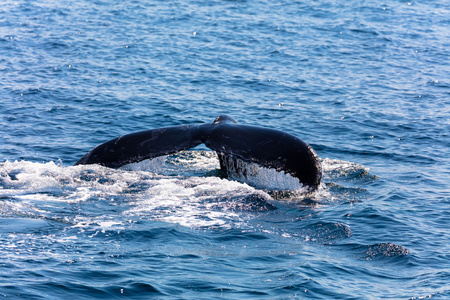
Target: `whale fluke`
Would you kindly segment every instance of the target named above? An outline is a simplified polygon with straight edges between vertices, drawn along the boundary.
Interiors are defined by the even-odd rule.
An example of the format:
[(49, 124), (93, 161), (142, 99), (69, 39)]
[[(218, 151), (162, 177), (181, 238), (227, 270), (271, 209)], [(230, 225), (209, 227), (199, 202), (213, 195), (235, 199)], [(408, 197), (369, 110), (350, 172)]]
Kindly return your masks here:
[(302, 140), (294, 136), (278, 130), (239, 124), (232, 118), (228, 116), (220, 116), (211, 124), (185, 125), (149, 130), (124, 135), (99, 145), (82, 157), (75, 165), (97, 164), (112, 168), (117, 168), (130, 163), (135, 163), (140, 161), (174, 153), (192, 148), (203, 143), (209, 148), (217, 152), (222, 170), (226, 168), (230, 161), (238, 159), (248, 163), (254, 163), (260, 166), (284, 172), (298, 178), (299, 182), (308, 187), (310, 191), (316, 190), (320, 183), (322, 174), (320, 161), (312, 148)]

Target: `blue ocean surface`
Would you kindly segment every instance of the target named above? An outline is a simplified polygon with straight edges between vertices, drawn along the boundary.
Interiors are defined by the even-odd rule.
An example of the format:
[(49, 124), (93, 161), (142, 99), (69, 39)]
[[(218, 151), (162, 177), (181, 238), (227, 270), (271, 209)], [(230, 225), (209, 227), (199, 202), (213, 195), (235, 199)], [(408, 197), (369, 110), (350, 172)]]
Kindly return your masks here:
[[(446, 0), (330, 1), (204, 0), (64, 1), (3, 0), (0, 6), (0, 297), (10, 299), (420, 299), (450, 299), (450, 3)], [(219, 163), (215, 153), (203, 146), (163, 158), (115, 170), (97, 165), (73, 166), (76, 161), (98, 144), (127, 133), (182, 124), (211, 123), (218, 115), (232, 115), (239, 123), (276, 129), (295, 135), (310, 144), (322, 161), (323, 179), (320, 188), (312, 195), (266, 189), (218, 176)]]

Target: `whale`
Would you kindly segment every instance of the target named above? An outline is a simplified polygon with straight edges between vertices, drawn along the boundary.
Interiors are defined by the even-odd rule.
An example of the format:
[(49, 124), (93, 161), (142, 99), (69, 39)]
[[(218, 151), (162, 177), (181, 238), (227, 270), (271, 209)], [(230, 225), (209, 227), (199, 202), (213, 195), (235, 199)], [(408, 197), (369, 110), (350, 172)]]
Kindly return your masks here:
[(125, 165), (175, 153), (193, 148), (201, 144), (216, 152), (219, 160), (221, 170), (229, 173), (239, 171), (240, 166), (239, 162), (253, 164), (287, 174), (297, 179), (302, 186), (309, 192), (313, 192), (319, 187), (322, 176), (322, 169), (320, 160), (312, 147), (302, 140), (293, 135), (274, 129), (241, 124), (228, 115), (221, 115), (211, 123), (182, 125), (148, 130), (123, 135), (96, 146), (75, 163), (75, 165), (83, 165), (96, 164), (111, 168), (119, 168)]

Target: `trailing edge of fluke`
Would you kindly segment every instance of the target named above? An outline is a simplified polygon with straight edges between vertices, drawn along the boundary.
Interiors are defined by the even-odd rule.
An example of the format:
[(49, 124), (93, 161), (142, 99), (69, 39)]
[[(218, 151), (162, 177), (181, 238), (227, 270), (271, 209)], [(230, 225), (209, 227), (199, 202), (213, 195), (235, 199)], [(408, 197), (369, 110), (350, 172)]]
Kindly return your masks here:
[(222, 170), (226, 168), (226, 161), (239, 159), (247, 163), (255, 163), (260, 166), (282, 171), (295, 177), (311, 191), (316, 190), (320, 183), (322, 176), (321, 164), (314, 150), (306, 143), (297, 137), (278, 130), (238, 124), (232, 117), (222, 115), (216, 118), (212, 124), (185, 125), (155, 129), (128, 134), (116, 138), (99, 145), (82, 157), (75, 165), (97, 164), (112, 168), (117, 168), (130, 163), (135, 163), (140, 161), (174, 153), (192, 148), (203, 143), (209, 148), (217, 152)]

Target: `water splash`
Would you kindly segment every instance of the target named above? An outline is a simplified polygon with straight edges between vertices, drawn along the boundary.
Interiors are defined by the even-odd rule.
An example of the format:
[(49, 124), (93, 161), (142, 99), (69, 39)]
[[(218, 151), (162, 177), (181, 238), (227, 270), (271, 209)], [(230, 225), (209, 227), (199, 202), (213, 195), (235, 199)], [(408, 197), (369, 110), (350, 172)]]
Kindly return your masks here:
[(303, 192), (307, 192), (308, 188), (303, 186), (297, 178), (288, 174), (283, 171), (278, 171), (274, 169), (262, 167), (255, 163), (247, 163), (240, 159), (223, 156), (223, 162), (226, 167), (229, 178), (242, 182), (248, 183), (249, 185), (264, 189), (273, 190), (294, 190)]
[(271, 209), (275, 208), (270, 203), (271, 197), (262, 191), (256, 190), (248, 185), (215, 177), (204, 178), (196, 177), (188, 178), (165, 178), (160, 180), (133, 201), (134, 207), (127, 211), (126, 214), (144, 216), (146, 216), (156, 220), (175, 223), (189, 227), (219, 227), (230, 228), (232, 223), (241, 221), (252, 216), (248, 215), (242, 215), (240, 211), (257, 211)]
[[(210, 176), (203, 177), (195, 176), (168, 176), (140, 170), (137, 165), (132, 167), (133, 171), (110, 169), (96, 165), (63, 167), (52, 162), (42, 164), (25, 161), (7, 162), (0, 165), (0, 180), (2, 184), (0, 191), (0, 198), (5, 199), (0, 207), (1, 215), (23, 216), (29, 218), (63, 219), (68, 223), (80, 228), (105, 227), (117, 226), (135, 217), (145, 217), (149, 219), (180, 224), (187, 227), (231, 226), (229, 223), (243, 221), (240, 211), (262, 211), (276, 208), (269, 203), (272, 199), (269, 195), (246, 184)], [(144, 162), (141, 166), (155, 170), (153, 163), (160, 167), (164, 164), (181, 165), (173, 161), (160, 159), (155, 161)], [(82, 212), (93, 211), (90, 215), (69, 213), (67, 205), (77, 205)], [(210, 164), (208, 156), (205, 162), (186, 161), (182, 164), (197, 164), (199, 170)]]
[[(276, 209), (275, 203), (291, 203), (301, 206), (317, 209), (330, 204), (341, 196), (331, 184), (323, 184), (313, 195), (307, 194), (297, 179), (283, 173), (243, 162), (237, 162), (236, 175), (226, 179), (217, 177), (218, 160), (216, 154), (210, 151), (186, 151), (177, 154), (146, 161), (116, 170), (94, 165), (65, 167), (61, 164), (49, 163), (36, 163), (25, 161), (0, 163), (0, 197), (4, 199), (0, 208), (2, 215), (20, 215), (35, 218), (46, 218), (59, 219), (82, 228), (93, 227), (118, 226), (114, 222), (122, 217), (127, 220), (135, 216), (161, 221), (175, 223), (189, 227), (230, 227), (254, 217), (251, 213), (268, 211)], [(346, 162), (325, 159), (323, 163), (325, 172), (330, 180), (342, 173), (350, 173), (356, 170), (367, 170), (362, 166)], [(80, 211), (88, 211), (93, 204), (101, 206), (103, 211), (87, 216), (55, 213), (67, 204), (78, 205)], [(255, 187), (270, 187), (274, 190), (255, 189)], [(342, 198), (348, 199), (348, 194), (342, 193)], [(123, 215), (117, 218), (118, 213)]]

